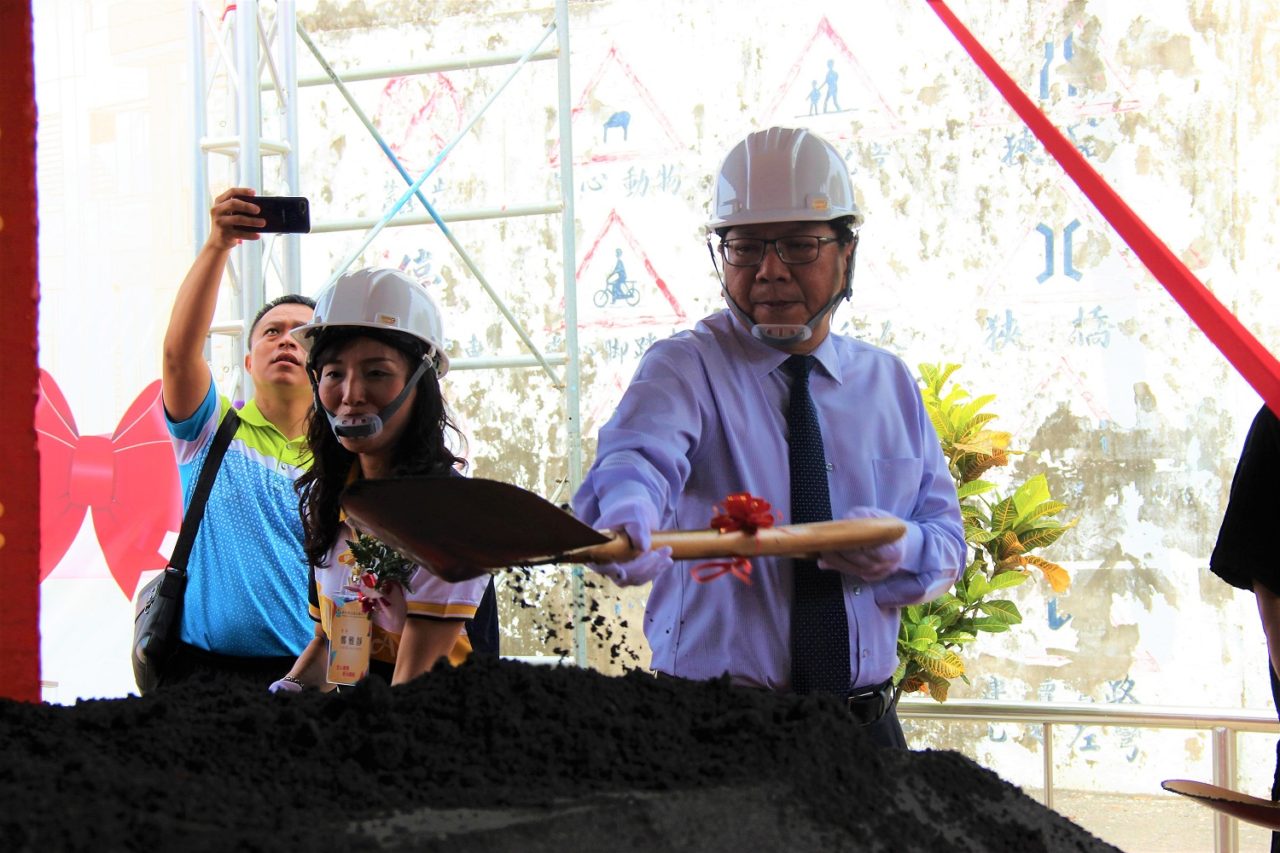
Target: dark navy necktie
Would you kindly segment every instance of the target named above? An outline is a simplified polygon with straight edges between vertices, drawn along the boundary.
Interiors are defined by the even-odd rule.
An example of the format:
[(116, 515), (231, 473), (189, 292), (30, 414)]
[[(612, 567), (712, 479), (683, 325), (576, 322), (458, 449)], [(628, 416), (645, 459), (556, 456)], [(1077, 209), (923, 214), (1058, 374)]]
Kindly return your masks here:
[[(793, 690), (798, 693), (826, 693), (846, 696), (850, 689), (849, 636), (841, 578), (838, 572), (818, 569), (816, 561), (796, 559), (794, 563), (794, 581), (791, 620)], [(813, 356), (791, 355), (783, 365), (793, 378), (787, 414), (790, 472), (792, 524), (832, 519), (825, 457), (820, 427), (809, 389), (809, 375), (816, 360)]]

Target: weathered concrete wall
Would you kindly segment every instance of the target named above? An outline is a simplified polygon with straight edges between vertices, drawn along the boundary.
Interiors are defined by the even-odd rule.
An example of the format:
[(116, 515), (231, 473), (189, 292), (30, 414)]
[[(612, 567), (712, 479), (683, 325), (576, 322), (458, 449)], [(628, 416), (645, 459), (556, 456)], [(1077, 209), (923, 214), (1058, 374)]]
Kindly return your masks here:
[[(918, 362), (961, 362), (961, 384), (999, 397), (992, 407), (1022, 450), (1005, 483), (1043, 471), (1080, 526), (1045, 555), (1069, 567), (1075, 584), (1059, 597), (1041, 583), (1018, 591), (1025, 626), (976, 647), (973, 684), (952, 695), (1266, 708), (1265, 656), (1251, 596), (1233, 592), (1205, 570), (1244, 433), (1260, 402), (1039, 145), (922, 2), (688, 4), (667, 0), (571, 3), (575, 232), (586, 457), (647, 345), (719, 307), (718, 288), (702, 237), (711, 176), (725, 150), (748, 129), (773, 124), (807, 125), (846, 151), (866, 217), (852, 303), (840, 309), (835, 326)], [(1010, 3), (954, 2), (955, 12), (1171, 250), (1273, 351), (1280, 338), (1276, 275), (1277, 3), (1022, 0)], [(190, 254), (189, 106), (185, 20), (170, 4), (70, 3), (36, 13), (42, 124), (42, 362), (64, 389), (85, 433), (109, 432), (136, 392), (154, 377), (164, 318)], [(530, 48), (552, 16), (546, 3), (340, 2), (300, 3), (300, 19), (339, 70)], [(542, 202), (557, 198), (555, 63), (525, 69), (424, 186), (440, 211)], [(469, 441), (472, 472), (566, 499), (566, 426), (558, 390), (537, 370), (451, 373), (445, 387)], [(405, 186), (333, 90), (309, 87), (300, 94), (304, 186), (317, 221), (380, 213)], [(556, 352), (564, 343), (558, 216), (454, 224), (456, 235), (540, 346)], [(127, 636), (127, 603), (105, 578), (89, 527), (44, 586), (57, 622), (46, 616), (47, 677), (66, 685), (59, 697), (129, 689), (122, 645), (108, 684), (82, 676), (89, 625), (116, 644)], [(492, 68), (351, 85), (356, 96), (412, 171), (423, 170), (508, 74)], [(435, 228), (388, 228), (360, 261), (412, 268), (443, 302), (454, 356), (519, 355), (521, 343)], [(1164, 777), (1207, 770), (1203, 738), (1090, 728), (1058, 741), (1075, 765), (1143, 791)], [(541, 654), (569, 646), (564, 573), (507, 581), (503, 617), (510, 651)], [(639, 621), (644, 592), (594, 588), (592, 663), (606, 669), (648, 663)], [(972, 746), (1017, 782), (1038, 767), (1037, 743), (1015, 727), (992, 727)], [(304, 239), (304, 289), (315, 290), (360, 236), (334, 233)], [(638, 294), (634, 306), (597, 293), (620, 259)], [(1245, 782), (1262, 790), (1260, 763)]]

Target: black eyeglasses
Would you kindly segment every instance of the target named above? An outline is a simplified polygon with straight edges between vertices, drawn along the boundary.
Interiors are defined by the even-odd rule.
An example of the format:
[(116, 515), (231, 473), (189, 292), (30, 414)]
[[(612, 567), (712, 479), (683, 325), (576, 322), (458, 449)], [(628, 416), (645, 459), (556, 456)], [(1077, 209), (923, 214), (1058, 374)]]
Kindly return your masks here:
[(767, 246), (772, 244), (780, 260), (789, 265), (799, 265), (813, 262), (818, 258), (823, 244), (836, 242), (840, 239), (836, 237), (821, 237), (805, 235), (797, 235), (772, 239), (750, 238), (734, 238), (722, 240), (719, 246), (721, 254), (726, 264), (737, 267), (752, 267), (763, 263)]

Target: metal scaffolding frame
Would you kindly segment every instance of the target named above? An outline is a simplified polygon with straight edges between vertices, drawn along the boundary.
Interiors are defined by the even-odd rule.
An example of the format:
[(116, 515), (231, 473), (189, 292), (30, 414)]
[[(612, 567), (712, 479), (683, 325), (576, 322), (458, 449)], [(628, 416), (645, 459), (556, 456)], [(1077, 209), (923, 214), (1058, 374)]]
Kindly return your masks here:
[[(445, 236), (473, 277), (519, 337), (528, 355), (451, 359), (452, 370), (540, 368), (564, 395), (568, 491), (576, 490), (583, 477), (576, 293), (568, 0), (556, 0), (554, 16), (533, 46), (519, 54), (489, 54), (447, 62), (386, 67), (342, 74), (335, 70), (297, 21), (294, 0), (268, 0), (269, 16), (258, 0), (237, 0), (216, 17), (202, 0), (191, 0), (192, 74), (195, 91), (195, 163), (194, 246), (197, 251), (208, 235), (207, 210), (211, 203), (209, 160), (214, 155), (232, 158), (240, 185), (265, 188), (263, 161), (274, 164), (277, 171), (270, 192), (299, 195), (297, 92), (300, 86), (333, 85), (406, 183), (405, 192), (377, 219), (350, 219), (313, 223), (312, 234), (365, 230), (361, 243), (331, 274), (331, 283), (353, 263), (384, 228), (432, 224)], [(420, 189), (527, 63), (556, 60), (560, 199), (466, 211), (438, 211)], [(560, 214), (561, 218), (561, 272), (564, 291), (565, 348), (561, 353), (543, 353), (448, 227), (449, 222)], [(410, 175), (346, 87), (346, 82), (511, 65), (508, 76), (418, 178)], [(228, 274), (233, 293), (233, 318), (215, 323), (210, 333), (232, 336), (238, 365), (245, 354), (246, 323), (264, 302), (267, 277), (275, 273), (285, 293), (301, 292), (299, 235), (281, 235), (261, 241), (247, 241), (234, 251)], [(574, 612), (576, 663), (586, 664), (585, 597), (582, 566), (572, 569), (572, 603)], [(298, 79), (296, 42), (301, 41), (324, 71), (323, 76)], [(220, 89), (227, 98), (218, 134), (210, 134), (211, 94)], [(427, 214), (400, 214), (409, 199), (416, 199)], [(252, 387), (242, 370), (236, 389), (247, 397)], [(205, 56), (210, 39), (216, 51), (212, 64)], [(555, 49), (542, 49), (552, 34), (556, 38)], [(264, 98), (274, 109), (263, 112)]]
[[(191, 67), (194, 93), (193, 116), (194, 139), (193, 248), (197, 252), (208, 236), (208, 210), (212, 201), (210, 187), (210, 158), (221, 157), (234, 168), (237, 185), (263, 188), (265, 159), (271, 161), (274, 193), (298, 195), (296, 87), (296, 46), (291, 34), (295, 18), (294, 0), (278, 0), (276, 12), (269, 24), (261, 20), (258, 0), (239, 0), (215, 16), (204, 0), (192, 0), (190, 7)], [(247, 347), (245, 323), (263, 305), (267, 279), (274, 274), (284, 292), (299, 293), (300, 265), (300, 235), (269, 235), (261, 241), (246, 241), (232, 253), (227, 273), (232, 293), (232, 317), (215, 323), (210, 332), (231, 338), (236, 364), (242, 364)], [(269, 120), (264, 127), (261, 89), (246, 81), (258, 82), (265, 73), (271, 79)], [(246, 398), (252, 391), (248, 378), (241, 369), (232, 396)], [(215, 44), (212, 62), (206, 55), (207, 33)]]

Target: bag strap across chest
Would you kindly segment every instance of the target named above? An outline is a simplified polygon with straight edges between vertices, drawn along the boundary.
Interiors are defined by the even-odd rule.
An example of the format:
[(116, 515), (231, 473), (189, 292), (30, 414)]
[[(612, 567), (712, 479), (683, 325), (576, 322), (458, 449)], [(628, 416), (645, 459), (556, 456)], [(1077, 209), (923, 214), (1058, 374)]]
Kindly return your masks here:
[(186, 575), (186, 567), (203, 515), (205, 506), (225, 453), (239, 425), (238, 413), (234, 407), (230, 407), (222, 420), (210, 447), (208, 456), (201, 470), (192, 499), (185, 516), (168, 566)]

